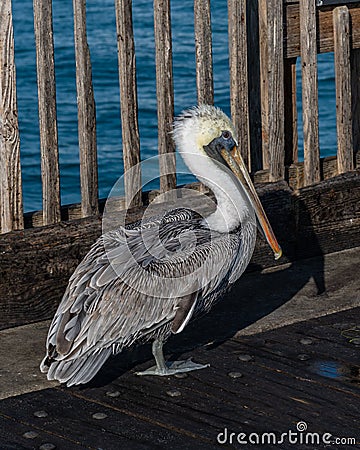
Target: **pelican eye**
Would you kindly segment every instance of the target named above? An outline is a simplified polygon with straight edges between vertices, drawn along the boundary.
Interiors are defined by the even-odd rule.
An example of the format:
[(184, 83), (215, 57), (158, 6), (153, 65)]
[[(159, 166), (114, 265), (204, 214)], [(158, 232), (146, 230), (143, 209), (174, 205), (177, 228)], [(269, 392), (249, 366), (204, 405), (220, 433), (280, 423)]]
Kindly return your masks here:
[(227, 130), (223, 130), (225, 131), (222, 131), (222, 137), (227, 140), (231, 138), (232, 136), (231, 132)]

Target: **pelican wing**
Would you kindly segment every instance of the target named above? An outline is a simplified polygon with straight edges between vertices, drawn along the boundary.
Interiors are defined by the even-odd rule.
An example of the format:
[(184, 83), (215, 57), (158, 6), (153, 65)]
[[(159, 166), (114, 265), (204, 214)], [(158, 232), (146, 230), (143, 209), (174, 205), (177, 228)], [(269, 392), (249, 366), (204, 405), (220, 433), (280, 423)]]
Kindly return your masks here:
[(142, 227), (134, 226), (130, 229), (122, 228), (102, 235), (94, 245), (70, 278), (68, 286), (50, 327), (47, 342), (48, 353), (40, 367), (44, 372), (48, 371), (48, 378), (55, 378), (73, 384), (86, 381), (92, 378), (114, 349), (119, 350), (139, 340), (152, 336), (164, 327), (175, 333), (180, 332), (191, 318), (196, 308), (197, 300), (213, 291), (226, 276), (239, 248), (239, 235), (211, 234), (209, 229), (201, 225), (199, 219), (182, 213), (169, 215), (161, 224), (157, 221)]

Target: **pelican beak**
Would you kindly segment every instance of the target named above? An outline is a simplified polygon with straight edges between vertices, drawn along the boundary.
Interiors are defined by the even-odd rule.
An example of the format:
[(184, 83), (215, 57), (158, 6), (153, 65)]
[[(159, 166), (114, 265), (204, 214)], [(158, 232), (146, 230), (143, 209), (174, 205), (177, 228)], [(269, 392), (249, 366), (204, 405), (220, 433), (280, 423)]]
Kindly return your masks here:
[(229, 167), (242, 184), (246, 191), (249, 199), (255, 211), (257, 217), (267, 241), (274, 253), (275, 260), (279, 259), (282, 255), (282, 250), (278, 243), (262, 205), (256, 191), (238, 148), (235, 145), (231, 151), (222, 148), (220, 151), (221, 157), (225, 160)]

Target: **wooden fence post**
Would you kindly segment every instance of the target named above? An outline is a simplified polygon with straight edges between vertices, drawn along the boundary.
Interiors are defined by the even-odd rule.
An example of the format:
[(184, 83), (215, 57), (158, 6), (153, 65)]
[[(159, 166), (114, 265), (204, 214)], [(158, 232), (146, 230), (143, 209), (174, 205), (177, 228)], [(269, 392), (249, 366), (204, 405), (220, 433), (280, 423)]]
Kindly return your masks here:
[(261, 61), (262, 91), (261, 89), (262, 100), (263, 158), (264, 164), (264, 168), (269, 168), (269, 181), (277, 181), (284, 178), (285, 147), (284, 134), (284, 66), (283, 43), (283, 2), (276, 0), (261, 0), (259, 4), (260, 35)]
[(351, 103), (351, 81), (350, 58), (350, 33), (349, 12), (346, 6), (335, 8), (333, 12), (334, 34), (334, 53), (335, 71), (336, 93), (336, 113), (338, 150), (337, 152), (338, 172), (343, 173), (353, 169), (353, 157)]
[(259, 52), (260, 74), (260, 86), (261, 108), (261, 124), (262, 146), (262, 155), (263, 169), (269, 169), (269, 162), (270, 158), (269, 153), (269, 126), (268, 122), (269, 118), (269, 101), (268, 96), (269, 90), (268, 81), (268, 63), (269, 59), (268, 52), (268, 35), (269, 31), (267, 15), (268, 9), (267, 0), (259, 0), (258, 4), (259, 6)]
[(259, 14), (260, 2), (251, 0), (246, 0), (247, 43), (248, 79), (248, 100), (249, 140), (250, 152), (251, 172), (255, 172), (263, 169), (263, 154), (262, 150), (263, 142), (262, 131), (261, 86), (260, 63), (260, 33)]
[(298, 161), (298, 132), (297, 128), (298, 124), (297, 115), (296, 81), (296, 58), (290, 58), (284, 60), (284, 121), (285, 153), (285, 166), (289, 166)]
[(22, 192), (20, 160), (20, 144), (17, 113), (16, 82), (14, 51), (13, 25), (12, 20), (11, 0), (3, 0), (0, 9), (0, 232), (3, 233), (23, 228), (23, 215)]
[(78, 131), (80, 163), (81, 201), (82, 217), (92, 216), (98, 214), (98, 183), (97, 160), (96, 127), (96, 118), (94, 94), (92, 80), (92, 75), (90, 53), (87, 41), (86, 26), (86, 0), (73, 0), (76, 67), (77, 100), (78, 110)]
[(118, 50), (118, 58), (121, 102), (121, 116), (124, 166), (125, 196), (126, 207), (133, 207), (142, 205), (140, 158), (140, 143), (138, 123), (138, 114), (137, 91), (135, 50), (132, 19), (132, 0), (115, 0)]
[(60, 208), (60, 190), (59, 167), (58, 142), (56, 107), (56, 97), (53, 32), (52, 21), (52, 0), (33, 0), (34, 12), (34, 25), (36, 45), (37, 74), (38, 92), (41, 164), (43, 199), (43, 226), (61, 221)]
[(319, 141), (318, 118), (318, 91), (317, 68), (317, 46), (316, 5), (314, 0), (302, 0), (300, 3), (300, 41), (301, 55), (302, 77), (302, 95), (303, 117), (304, 151), (304, 185), (306, 186), (320, 181), (320, 158)]
[(197, 94), (199, 104), (214, 104), (213, 72), (212, 57), (212, 43), (211, 20), (210, 0), (194, 0), (194, 25), (195, 41), (196, 63), (196, 72)]
[(354, 160), (356, 167), (360, 167), (360, 49), (351, 49), (350, 56), (351, 54), (351, 90), (352, 112), (352, 134), (354, 153)]
[(166, 192), (176, 188), (176, 167), (175, 146), (172, 137), (170, 133), (174, 115), (174, 102), (173, 83), (172, 60), (172, 45), (171, 28), (170, 5), (170, 0), (154, 0), (154, 29), (156, 60), (156, 79), (157, 99), (158, 121), (158, 145), (160, 172), (160, 192)]
[(249, 112), (248, 89), (247, 43), (246, 0), (228, 0), (228, 24), (229, 46), (230, 84), (230, 102), (232, 119), (238, 134), (238, 143), (243, 159), (249, 170), (251, 170), (251, 158), (249, 144)]

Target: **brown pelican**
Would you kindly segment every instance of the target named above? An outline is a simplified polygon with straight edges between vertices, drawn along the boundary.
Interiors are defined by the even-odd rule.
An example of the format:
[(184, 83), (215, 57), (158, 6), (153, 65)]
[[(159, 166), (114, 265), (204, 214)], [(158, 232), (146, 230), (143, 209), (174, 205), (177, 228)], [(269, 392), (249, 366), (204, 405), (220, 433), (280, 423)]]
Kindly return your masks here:
[(221, 296), (243, 273), (250, 260), (255, 245), (257, 221), (277, 259), (281, 256), (281, 251), (255, 190), (237, 147), (235, 131), (231, 122), (221, 110), (212, 106), (202, 105), (185, 111), (175, 120), (173, 134), (178, 149), (189, 169), (214, 192), (217, 202), (216, 211), (205, 219), (190, 209), (178, 208), (158, 216), (104, 233), (93, 246), (70, 278), (68, 286), (50, 327), (46, 343), (47, 353), (41, 364), (41, 372), (47, 372), (48, 379), (55, 379), (70, 385), (85, 383), (92, 379), (110, 355), (130, 346), (151, 340), (156, 366), (139, 374), (168, 375), (207, 367), (190, 361), (165, 362), (162, 347), (167, 338), (173, 333), (180, 333), (190, 320), (209, 310)]

